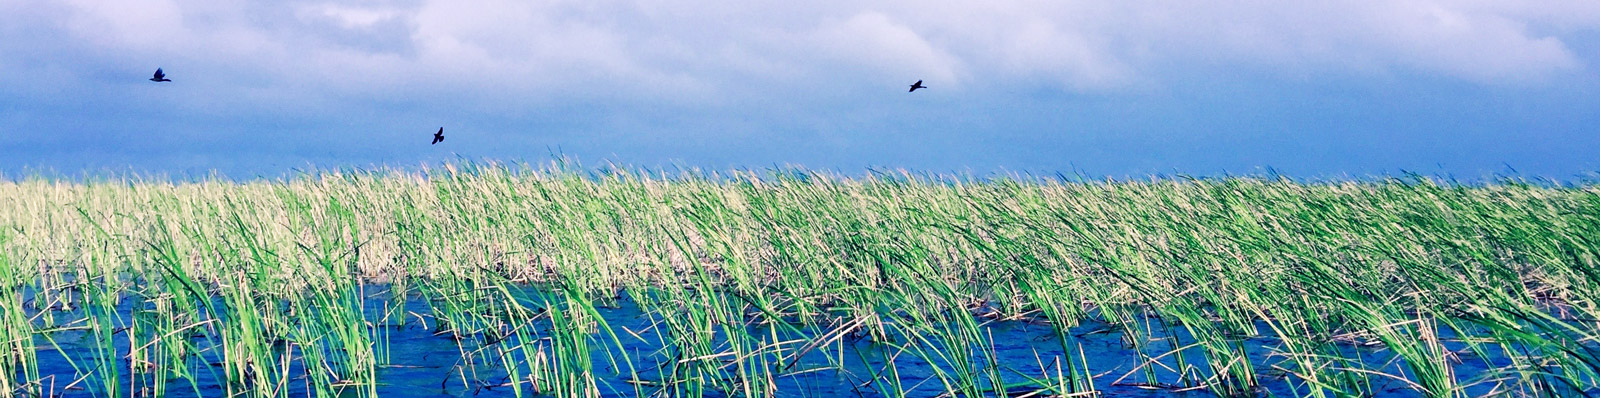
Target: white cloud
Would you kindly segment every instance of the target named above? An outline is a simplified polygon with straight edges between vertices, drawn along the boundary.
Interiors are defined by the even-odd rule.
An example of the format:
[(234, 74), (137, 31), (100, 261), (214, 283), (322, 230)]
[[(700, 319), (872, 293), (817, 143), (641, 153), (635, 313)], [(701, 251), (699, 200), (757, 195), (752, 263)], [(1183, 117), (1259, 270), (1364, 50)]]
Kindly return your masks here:
[(870, 69), (876, 72), (870, 74), (879, 77), (897, 76), (903, 78), (910, 76), (924, 76), (931, 80), (950, 82), (957, 80), (960, 61), (928, 41), (913, 29), (880, 12), (866, 11), (844, 20), (824, 20), (803, 40), (812, 51), (825, 56), (835, 63)]
[[(1160, 81), (1181, 68), (1208, 67), (1218, 71), (1246, 67), (1306, 76), (1406, 73), (1432, 74), (1487, 84), (1538, 84), (1589, 68), (1567, 41), (1600, 28), (1600, 3), (1586, 0), (1482, 1), (1426, 0), (1351, 0), (1306, 3), (1257, 0), (1218, 2), (1123, 1), (1114, 3), (1028, 0), (997, 2), (895, 0), (884, 2), (821, 1), (792, 4), (759, 4), (736, 1), (621, 1), (395, 0), (269, 2), (229, 0), (65, 1), (35, 12), (26, 0), (0, 0), (0, 11), (26, 10), (0, 17), (8, 32), (28, 31), (60, 48), (74, 48), (119, 60), (183, 59), (265, 82), (296, 79), (351, 93), (383, 94), (409, 90), (499, 93), (481, 100), (502, 103), (569, 95), (612, 96), (669, 101), (710, 101), (755, 90), (772, 77), (847, 79), (904, 80), (925, 79), (942, 88), (1044, 84), (1077, 91), (1107, 90)], [(16, 56), (22, 45), (0, 44), (0, 57)]]
[(148, 51), (156, 49), (174, 39), (182, 37), (186, 34), (178, 4), (167, 0), (122, 1), (68, 0), (62, 6), (71, 10), (58, 21), (10, 21), (31, 24), (59, 24), (76, 34), (76, 38), (108, 47), (130, 49), (136, 51)]
[(1394, 3), (1390, 8), (1374, 16), (1369, 40), (1376, 46), (1386, 45), (1398, 63), (1425, 70), (1436, 70), (1471, 80), (1493, 83), (1512, 81), (1537, 80), (1551, 73), (1579, 68), (1579, 62), (1562, 41), (1554, 37), (1533, 35), (1528, 29), (1528, 22), (1513, 19), (1507, 16), (1469, 7), (1453, 7), (1416, 1)]
[[(1194, 61), (1210, 64), (1276, 68), (1293, 74), (1404, 71), (1447, 76), (1487, 84), (1538, 82), (1553, 74), (1577, 71), (1584, 67), (1560, 37), (1539, 34), (1528, 26), (1570, 19), (1555, 13), (1543, 14), (1483, 7), (1461, 1), (1397, 0), (1379, 1), (1351, 0), (1313, 3), (1277, 2), (1188, 3), (1172, 8), (1141, 7), (1149, 11), (1136, 16), (1147, 29), (1135, 28), (1132, 40), (1157, 46), (1153, 58), (1177, 62)], [(1551, 7), (1582, 13), (1594, 7), (1578, 2), (1552, 2)], [(1600, 19), (1586, 24), (1589, 30), (1600, 28)]]
[(298, 8), (298, 12), (302, 19), (330, 18), (336, 21), (343, 27), (352, 29), (370, 27), (379, 22), (392, 19), (400, 16), (400, 12), (394, 9), (378, 8), (322, 3), (321, 4), (303, 5)]

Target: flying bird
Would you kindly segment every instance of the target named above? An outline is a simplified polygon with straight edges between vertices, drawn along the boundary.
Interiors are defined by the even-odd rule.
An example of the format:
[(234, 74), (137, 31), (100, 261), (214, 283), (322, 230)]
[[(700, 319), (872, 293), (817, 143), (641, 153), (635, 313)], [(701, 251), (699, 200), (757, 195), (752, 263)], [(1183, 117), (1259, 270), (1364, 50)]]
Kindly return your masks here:
[(444, 140), (443, 131), (443, 126), (434, 135), (431, 145), (436, 144)]
[(922, 85), (923, 81), (922, 80), (918, 80), (917, 82), (912, 85), (910, 85), (910, 90), (907, 92), (913, 92), (917, 89), (922, 88), (926, 88), (928, 87)]
[(171, 80), (165, 78), (165, 75), (161, 68), (158, 68), (155, 72), (152, 78), (148, 80), (159, 82), (170, 82)]

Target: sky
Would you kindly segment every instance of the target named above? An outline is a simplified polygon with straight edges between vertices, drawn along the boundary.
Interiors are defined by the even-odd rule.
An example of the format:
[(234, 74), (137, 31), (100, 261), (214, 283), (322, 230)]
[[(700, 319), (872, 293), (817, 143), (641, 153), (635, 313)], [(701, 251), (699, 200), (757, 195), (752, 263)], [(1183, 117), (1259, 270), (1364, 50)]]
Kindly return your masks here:
[[(0, 0), (0, 175), (51, 173), (65, 175), (125, 172), (174, 176), (223, 175), (239, 179), (276, 178), (307, 169), (408, 167), (462, 160), (545, 162), (562, 155), (588, 165), (725, 170), (797, 166), (855, 174), (875, 167), (981, 175), (1016, 172), (1120, 178), (1177, 174), (1207, 176), (1268, 173), (1318, 179), (1363, 178), (1411, 172), (1471, 179), (1505, 174), (1573, 181), (1600, 171), (1600, 2), (1591, 0), (1163, 1), (744, 1), (468, 0), (250, 1), (220, 0)], [(433, 131), (443, 126), (447, 140), (430, 146)], [(173, 82), (148, 81), (159, 66)], [(906, 92), (919, 79), (928, 89)]]

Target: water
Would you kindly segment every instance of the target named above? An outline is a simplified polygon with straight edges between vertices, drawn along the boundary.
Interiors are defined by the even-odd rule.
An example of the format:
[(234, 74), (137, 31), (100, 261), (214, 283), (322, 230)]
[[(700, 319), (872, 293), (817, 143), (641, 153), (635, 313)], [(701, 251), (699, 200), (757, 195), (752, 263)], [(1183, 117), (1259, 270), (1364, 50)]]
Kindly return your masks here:
[[(1211, 397), (1213, 392), (1181, 384), (1178, 347), (1191, 375), (1208, 376), (1212, 373), (1194, 339), (1180, 326), (1165, 327), (1160, 318), (1147, 314), (1136, 322), (1149, 326), (1143, 351), (1135, 349), (1121, 326), (1090, 320), (1068, 331), (1065, 345), (1050, 326), (1039, 322), (980, 320), (983, 337), (993, 345), (965, 347), (975, 360), (968, 364), (984, 376), (982, 388), (987, 390), (996, 383), (986, 377), (996, 374), (1012, 396), (1034, 392), (1029, 379), (1055, 380), (1063, 360), (1086, 366), (1096, 390), (1110, 397)], [(516, 397), (510, 377), (494, 353), (497, 344), (550, 344), (550, 324), (532, 325), (536, 341), (490, 341), (474, 336), (463, 338), (439, 333), (427, 301), (417, 298), (405, 303), (405, 324), (374, 324), (368, 331), (388, 349), (389, 362), (378, 366), (376, 392), (382, 397)], [(907, 341), (885, 342), (855, 332), (806, 352), (772, 378), (778, 397), (884, 396), (897, 389), (884, 377), (892, 366), (909, 397), (935, 397), (947, 391), (937, 371), (954, 369), (953, 360), (907, 354)], [(620, 348), (598, 334), (588, 341), (598, 390), (606, 396), (630, 396), (657, 392), (649, 383), (668, 378), (660, 373), (679, 360), (659, 317), (626, 296), (596, 310), (620, 338)], [(131, 396), (149, 396), (150, 375), (129, 376), (130, 339), (125, 332), (111, 336), (115, 352), (105, 352), (87, 330), (69, 329), (35, 336), (42, 390), (55, 397), (89, 397), (103, 395), (94, 378), (83, 377), (99, 363), (120, 367), (119, 388)], [(182, 361), (188, 376), (167, 379), (166, 397), (213, 397), (227, 394), (214, 330), (189, 337), (199, 350)], [(1284, 357), (1272, 354), (1280, 343), (1265, 325), (1258, 325), (1258, 335), (1235, 341), (1247, 355), (1261, 388), (1254, 393), (1259, 396), (1291, 397), (1305, 394), (1301, 381), (1284, 371)], [(1494, 369), (1510, 365), (1508, 357), (1479, 358), (1446, 333), (1445, 348), (1458, 353), (1454, 363), (1457, 379), (1464, 384)], [(1354, 358), (1366, 368), (1404, 375), (1403, 363), (1380, 345), (1366, 346), (1353, 343), (1339, 347), (1343, 356)], [(826, 325), (792, 325), (795, 329), (766, 325), (742, 326), (753, 336), (772, 336), (771, 341), (802, 340), (789, 346), (789, 352), (833, 328)], [(279, 387), (285, 396), (308, 396), (313, 389), (302, 361), (290, 360), (283, 364), (291, 378)], [(1371, 377), (1372, 389), (1378, 397), (1421, 396), (1402, 381), (1384, 377)], [(365, 305), (373, 315), (392, 305), (380, 286), (368, 293)], [(294, 359), (303, 355), (295, 345), (278, 342), (271, 346), (275, 356)], [(125, 299), (114, 323), (126, 326), (133, 310)], [(1495, 383), (1482, 383), (1465, 389), (1468, 396), (1489, 394)], [(610, 360), (623, 352), (632, 360), (634, 371)], [(941, 347), (945, 356), (960, 350), (934, 340), (921, 347)], [(60, 320), (83, 316), (82, 308), (55, 313)], [(729, 341), (714, 327), (712, 339), (719, 347)], [(740, 393), (708, 390), (705, 397), (736, 396)], [(997, 369), (986, 363), (984, 353), (993, 353)], [(511, 361), (528, 361), (527, 357), (512, 353)], [(341, 395), (354, 396), (359, 388), (349, 388)]]

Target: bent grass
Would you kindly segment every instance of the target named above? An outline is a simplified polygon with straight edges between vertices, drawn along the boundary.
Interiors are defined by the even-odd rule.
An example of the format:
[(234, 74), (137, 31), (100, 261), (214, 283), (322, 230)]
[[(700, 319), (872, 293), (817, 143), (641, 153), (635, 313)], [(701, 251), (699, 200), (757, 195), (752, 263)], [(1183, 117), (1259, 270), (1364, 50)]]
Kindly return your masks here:
[[(5, 392), (40, 397), (78, 383), (103, 396), (160, 396), (182, 379), (199, 395), (202, 380), (217, 380), (233, 396), (282, 397), (294, 390), (319, 395), (377, 396), (393, 328), (428, 327), (459, 345), (462, 359), (441, 378), (466, 390), (506, 387), (519, 396), (783, 395), (783, 380), (829, 371), (850, 379), (860, 393), (894, 396), (1093, 396), (1112, 382), (1251, 397), (1266, 389), (1307, 397), (1371, 396), (1396, 388), (1432, 398), (1480, 394), (1551, 396), (1600, 393), (1600, 307), (1600, 189), (1532, 184), (1514, 180), (1471, 186), (1413, 177), (1361, 182), (1308, 183), (1258, 178), (1075, 182), (1014, 177), (977, 180), (895, 173), (855, 178), (797, 170), (721, 173), (583, 170), (560, 162), (544, 167), (467, 163), (422, 171), (335, 171), (270, 182), (29, 179), (0, 183), (0, 364)], [(1027, 365), (1002, 362), (990, 327), (997, 322), (1036, 322), (1051, 327), (1061, 351)], [(1132, 368), (1093, 369), (1072, 329), (1090, 321), (1123, 333)], [(36, 350), (62, 348), (69, 335), (93, 354), (71, 359), (75, 380), (52, 384), (40, 372)], [(648, 330), (617, 330), (596, 309), (627, 297), (654, 320)], [(913, 359), (927, 365), (930, 377), (909, 380), (903, 367)], [(370, 308), (366, 290), (378, 284), (388, 291), (385, 305)], [(658, 352), (628, 352), (635, 339), (664, 347)], [(1462, 361), (1480, 361), (1488, 372), (1460, 374)], [(852, 369), (869, 356), (889, 359), (876, 367)], [(422, 300), (430, 313), (407, 313), (410, 300)], [(1264, 359), (1251, 357), (1253, 345), (1272, 350)]]

